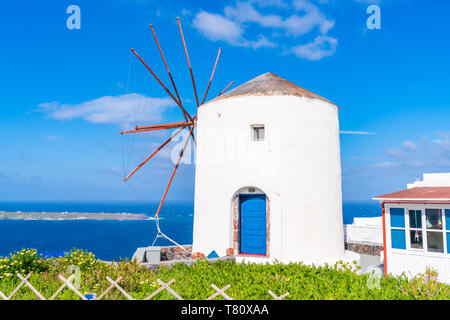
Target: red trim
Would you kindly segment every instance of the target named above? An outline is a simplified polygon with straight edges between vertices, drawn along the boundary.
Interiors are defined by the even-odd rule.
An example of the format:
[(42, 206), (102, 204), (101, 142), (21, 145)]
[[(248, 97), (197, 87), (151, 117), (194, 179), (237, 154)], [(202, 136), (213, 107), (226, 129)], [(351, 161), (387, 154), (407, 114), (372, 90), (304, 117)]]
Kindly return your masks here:
[(386, 278), (387, 276), (387, 255), (386, 246), (387, 248), (386, 239), (386, 231), (385, 212), (385, 202), (382, 202), (382, 215), (383, 233), (383, 241), (384, 259), (384, 272)]
[(394, 204), (396, 203), (401, 204), (405, 203), (416, 204), (449, 204), (450, 202), (450, 201), (444, 200), (385, 200), (387, 201), (383, 201), (383, 203), (390, 203)]
[(258, 256), (267, 257), (267, 254), (253, 254), (239, 253), (238, 256)]

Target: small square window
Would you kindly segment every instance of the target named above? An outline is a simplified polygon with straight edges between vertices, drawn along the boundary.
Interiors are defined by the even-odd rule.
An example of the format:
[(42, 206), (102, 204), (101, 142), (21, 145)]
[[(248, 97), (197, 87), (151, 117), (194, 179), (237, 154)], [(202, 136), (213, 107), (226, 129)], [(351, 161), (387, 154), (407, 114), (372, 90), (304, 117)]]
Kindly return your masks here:
[(442, 229), (442, 214), (440, 209), (426, 209), (426, 225), (427, 229)]
[(415, 230), (411, 230), (410, 233), (410, 240), (411, 248), (416, 249), (423, 249), (423, 240), (422, 231)]
[(265, 130), (264, 125), (253, 125), (252, 128), (252, 140), (255, 141), (263, 141), (265, 137)]
[(409, 210), (409, 216), (410, 224), (410, 228), (414, 228), (421, 229), (422, 227), (421, 214), (421, 210)]
[(442, 253), (444, 252), (443, 239), (443, 233), (441, 232), (437, 232), (427, 231), (427, 235), (428, 249), (429, 252), (438, 252)]

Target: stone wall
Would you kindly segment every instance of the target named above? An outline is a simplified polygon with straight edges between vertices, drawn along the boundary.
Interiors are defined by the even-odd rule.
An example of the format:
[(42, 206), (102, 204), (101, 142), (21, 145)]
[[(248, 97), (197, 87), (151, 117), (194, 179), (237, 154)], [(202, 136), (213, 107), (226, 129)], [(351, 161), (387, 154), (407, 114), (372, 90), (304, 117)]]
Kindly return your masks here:
[[(176, 264), (182, 263), (189, 266), (195, 263), (195, 260), (191, 259), (183, 259), (181, 260), (177, 260), (163, 261), (162, 260), (160, 264), (151, 264), (147, 262), (142, 263), (141, 265), (157, 273), (159, 269), (162, 265), (166, 268), (170, 269)], [(208, 259), (208, 262), (213, 263), (215, 263), (219, 261), (225, 261), (230, 260), (235, 261), (235, 257), (233, 256), (227, 256), (223, 257)]]
[[(177, 246), (173, 246), (161, 247), (161, 251), (160, 258), (161, 261), (184, 260), (190, 259), (192, 252), (192, 245), (185, 245), (183, 246), (187, 251), (187, 252)], [(377, 256), (383, 251), (383, 246), (378, 244), (363, 243), (349, 242), (345, 242), (345, 249), (356, 253)]]
[(383, 245), (365, 243), (345, 242), (345, 249), (354, 252), (361, 254), (371, 255), (375, 256), (379, 256), (383, 250)]
[(187, 250), (187, 252), (185, 251), (181, 248), (177, 246), (173, 246), (161, 247), (160, 259), (161, 261), (182, 260), (189, 259), (192, 253), (192, 245), (186, 245), (182, 246)]

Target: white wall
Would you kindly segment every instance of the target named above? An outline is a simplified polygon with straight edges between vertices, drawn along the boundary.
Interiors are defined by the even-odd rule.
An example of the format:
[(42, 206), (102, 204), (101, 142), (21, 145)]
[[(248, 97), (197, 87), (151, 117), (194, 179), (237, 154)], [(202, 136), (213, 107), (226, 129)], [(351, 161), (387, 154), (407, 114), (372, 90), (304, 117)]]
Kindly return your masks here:
[(408, 189), (416, 187), (446, 187), (450, 186), (450, 173), (438, 173), (426, 174), (427, 173), (423, 174), (423, 180), (421, 181), (416, 181), (410, 184), (406, 184)]
[[(270, 201), (270, 258), (285, 262), (300, 261), (307, 263), (335, 262), (344, 256), (344, 244), (342, 210), (338, 112), (336, 106), (320, 100), (291, 96), (244, 96), (214, 101), (199, 108), (197, 131), (197, 151), (193, 250), (207, 254), (213, 250), (223, 256), (227, 248), (232, 247), (232, 198), (236, 191), (243, 187), (257, 187), (265, 192)], [(251, 141), (251, 124), (265, 124), (265, 141)]]
[[(427, 205), (423, 204), (385, 204), (386, 237), (387, 269), (388, 274), (400, 275), (404, 272), (406, 276), (411, 277), (419, 273), (424, 273), (427, 267), (431, 267), (437, 271), (439, 281), (449, 283), (450, 285), (450, 256), (447, 251), (446, 247), (450, 245), (446, 240), (445, 231), (443, 235), (444, 247), (444, 253), (431, 252), (427, 252), (426, 247), (426, 232), (423, 233), (424, 243), (424, 249), (418, 249), (410, 248), (409, 241), (409, 223), (408, 210), (422, 210), (424, 213), (426, 208), (443, 210), (443, 229), (446, 230), (445, 219), (444, 220), (445, 209), (450, 209), (450, 205), (446, 204), (431, 204)], [(390, 213), (391, 208), (405, 208), (405, 223), (406, 245), (406, 250), (392, 248), (391, 234)]]

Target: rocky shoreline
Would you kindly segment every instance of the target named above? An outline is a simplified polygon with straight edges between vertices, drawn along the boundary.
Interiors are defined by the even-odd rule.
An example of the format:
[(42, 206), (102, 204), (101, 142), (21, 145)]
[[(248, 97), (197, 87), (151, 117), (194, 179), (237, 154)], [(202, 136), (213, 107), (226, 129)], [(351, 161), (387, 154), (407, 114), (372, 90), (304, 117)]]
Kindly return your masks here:
[(64, 220), (146, 220), (153, 219), (144, 214), (118, 213), (90, 213), (68, 212), (10, 212), (0, 211), (0, 220), (57, 220), (55, 221)]

